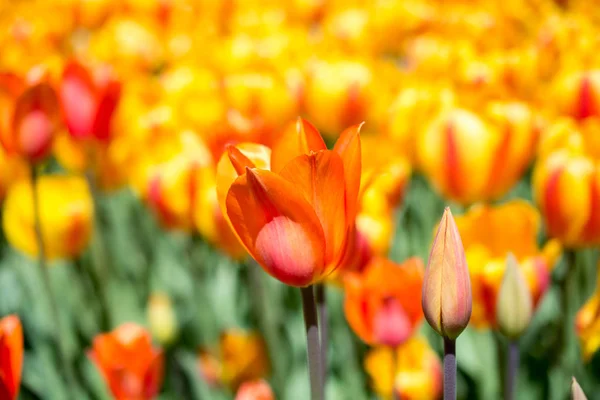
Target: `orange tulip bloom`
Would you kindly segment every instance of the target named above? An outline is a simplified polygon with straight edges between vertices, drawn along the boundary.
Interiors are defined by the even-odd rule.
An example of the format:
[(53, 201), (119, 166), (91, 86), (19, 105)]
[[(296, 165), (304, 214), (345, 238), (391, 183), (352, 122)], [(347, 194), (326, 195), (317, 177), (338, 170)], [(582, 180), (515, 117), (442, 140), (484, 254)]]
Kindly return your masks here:
[(559, 109), (558, 111), (575, 119), (582, 120), (591, 117), (600, 117), (600, 70), (591, 70), (587, 71), (579, 71), (567, 75), (558, 81), (555, 98)]
[(551, 273), (560, 255), (560, 246), (557, 241), (550, 241), (540, 250), (537, 244), (537, 236), (540, 225), (540, 216), (536, 209), (527, 202), (520, 200), (513, 200), (499, 206), (480, 205), (472, 207), (468, 212), (455, 218), (462, 240), (470, 273), (473, 298), (471, 322), (475, 327), (483, 328), (496, 326), (496, 307), (498, 295), (506, 267), (506, 257), (509, 252), (513, 253), (518, 262), (532, 296), (534, 310), (549, 286)]
[(545, 224), (550, 235), (561, 240), (568, 247), (588, 246), (600, 243), (600, 169), (597, 162), (600, 152), (600, 143), (598, 139), (600, 132), (600, 123), (594, 118), (578, 124), (569, 119), (563, 119), (554, 124), (545, 134), (540, 142), (539, 157), (534, 169), (533, 180), (534, 197), (545, 219)]
[(485, 119), (469, 111), (457, 109), (444, 112), (430, 124), (429, 128), (417, 139), (417, 154), (420, 167), (440, 193), (449, 198), (463, 204), (468, 204), (476, 201), (496, 199), (506, 193), (518, 180), (532, 158), (539, 131), (537, 119), (526, 105), (519, 103), (490, 103), (486, 109)]
[(153, 347), (150, 334), (142, 327), (132, 323), (126, 323), (109, 333), (99, 335), (94, 338), (93, 346), (88, 355), (100, 371), (116, 400), (148, 400), (154, 398), (160, 389), (163, 376), (163, 355), (161, 350)]
[(0, 142), (9, 154), (17, 154), (32, 162), (38, 162), (45, 158), (51, 151), (53, 138), (59, 123), (59, 110), (57, 97), (51, 86), (36, 77), (30, 78), (34, 81), (30, 84), (16, 75), (4, 73), (0, 75), (0, 136)]
[[(223, 157), (229, 158), (229, 163), (221, 159), (220, 166), (230, 164), (238, 176), (233, 183), (226, 178), (218, 179), (218, 192), (227, 194), (224, 202), (220, 201), (238, 237), (249, 253), (269, 274), (286, 284), (301, 287), (308, 286), (325, 278), (341, 264), (348, 248), (348, 239), (353, 230), (360, 182), (360, 125), (349, 128), (342, 133), (333, 150), (328, 150), (318, 131), (306, 121), (299, 119), (291, 128), (286, 130), (274, 147), (271, 156), (271, 170), (261, 169), (237, 147), (230, 147)], [(232, 174), (221, 173), (225, 178)]]
[(0, 145), (0, 202), (4, 199), (9, 187), (15, 182), (27, 175), (28, 170), (25, 162), (21, 158), (14, 156), (9, 156)]
[(263, 380), (258, 381), (254, 381), (243, 383), (238, 391), (236, 395), (235, 400), (274, 400), (275, 398), (272, 390), (267, 382)]
[(421, 290), (423, 282), (424, 270), (422, 261), (418, 258), (412, 258), (399, 265), (386, 259), (377, 257), (370, 262), (362, 273), (348, 273), (345, 277), (345, 291), (346, 295), (344, 308), (346, 317), (352, 329), (362, 340), (371, 345), (385, 345), (393, 347), (399, 346), (411, 336), (423, 317), (421, 305)]
[[(394, 350), (387, 347), (378, 347), (368, 352), (365, 359), (365, 369), (371, 380), (371, 385), (378, 395), (387, 400), (392, 398), (391, 389), (395, 386), (400, 398), (408, 400), (432, 400), (439, 399), (442, 391), (442, 368), (440, 360), (435, 352), (424, 337), (415, 336)], [(392, 355), (395, 350), (396, 356)]]
[[(597, 275), (597, 284), (595, 292), (593, 294), (581, 308), (576, 315), (575, 324), (575, 328), (581, 344), (581, 347), (584, 360), (589, 361), (594, 353), (596, 353), (600, 347), (600, 275)], [(597, 269), (600, 273), (600, 264), (599, 262)]]
[(88, 139), (93, 138), (100, 141), (106, 142), (110, 140), (112, 118), (120, 98), (121, 84), (113, 78), (107, 70), (101, 71), (106, 76), (93, 76), (91, 71), (73, 59), (66, 66), (63, 72), (59, 93), (62, 111), (69, 132), (75, 139)]
[(0, 320), (0, 398), (8, 400), (17, 400), (21, 379), (23, 360), (23, 335), (21, 323), (19, 319), (16, 315), (10, 315)]

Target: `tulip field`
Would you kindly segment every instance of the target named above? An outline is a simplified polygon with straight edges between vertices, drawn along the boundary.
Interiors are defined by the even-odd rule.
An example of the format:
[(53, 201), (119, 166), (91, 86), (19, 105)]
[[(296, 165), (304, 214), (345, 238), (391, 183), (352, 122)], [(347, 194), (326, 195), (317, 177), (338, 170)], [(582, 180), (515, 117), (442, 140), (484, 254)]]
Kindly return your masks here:
[(589, 0), (12, 0), (0, 4), (0, 400), (436, 400), (567, 400), (600, 399), (600, 6)]

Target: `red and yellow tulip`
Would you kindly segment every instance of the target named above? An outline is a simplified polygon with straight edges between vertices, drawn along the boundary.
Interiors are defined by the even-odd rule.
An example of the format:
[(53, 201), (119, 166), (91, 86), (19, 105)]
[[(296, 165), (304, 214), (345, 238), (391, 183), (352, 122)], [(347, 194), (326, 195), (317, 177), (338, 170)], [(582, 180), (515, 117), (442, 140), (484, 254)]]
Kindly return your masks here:
[(575, 328), (580, 341), (583, 356), (584, 360), (589, 361), (595, 352), (596, 353), (600, 347), (600, 277), (599, 275), (596, 289), (594, 293), (587, 301), (577, 313), (575, 323)]

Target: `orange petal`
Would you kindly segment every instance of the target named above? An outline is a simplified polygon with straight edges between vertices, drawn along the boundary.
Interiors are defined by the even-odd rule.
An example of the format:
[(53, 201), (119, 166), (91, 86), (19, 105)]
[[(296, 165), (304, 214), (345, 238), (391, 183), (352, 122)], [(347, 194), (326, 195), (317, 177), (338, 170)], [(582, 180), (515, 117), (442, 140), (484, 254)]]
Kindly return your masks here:
[(327, 148), (318, 130), (311, 124), (302, 118), (298, 118), (296, 122), (288, 126), (281, 137), (273, 147), (271, 162), (271, 167), (274, 172), (279, 172), (285, 167), (287, 163), (296, 157), (303, 154), (307, 154), (311, 151), (325, 150)]
[(17, 101), (13, 118), (13, 128), (14, 140), (13, 144), (20, 153), (32, 161), (38, 161), (45, 157), (51, 150), (53, 136), (58, 124), (58, 101), (54, 90), (47, 84), (41, 83), (27, 89), (19, 98)]
[(313, 209), (292, 183), (271, 172), (257, 169), (247, 169), (246, 174), (240, 176), (232, 185), (226, 199), (227, 213), (234, 229), (242, 243), (259, 264), (271, 275), (286, 284), (294, 286), (308, 286), (322, 277), (324, 266), (325, 242), (323, 229)]
[(352, 221), (356, 218), (357, 206), (361, 180), (361, 149), (360, 130), (363, 124), (362, 123), (348, 128), (342, 132), (334, 147), (334, 151), (340, 155), (343, 163), (346, 186), (346, 204), (347, 220)]
[(10, 395), (7, 399), (16, 399), (19, 391), (21, 379), (23, 360), (23, 335), (21, 322), (16, 315), (10, 315), (0, 320), (0, 372), (1, 370), (0, 379), (2, 381), (0, 384)]
[(345, 210), (345, 199), (344, 170), (341, 158), (336, 152), (324, 150), (308, 155), (302, 155), (289, 162), (279, 174), (293, 184), (296, 190), (300, 192), (316, 212), (325, 235), (325, 264), (331, 264), (335, 267), (340, 260), (341, 254), (347, 241), (349, 228)]
[(271, 150), (264, 145), (252, 143), (242, 143), (235, 146), (228, 147), (226, 151), (222, 154), (217, 166), (217, 173), (216, 177), (217, 187), (217, 195), (218, 201), (224, 216), (228, 220), (226, 209), (226, 199), (229, 189), (237, 177), (245, 173), (245, 167), (264, 169), (270, 169)]

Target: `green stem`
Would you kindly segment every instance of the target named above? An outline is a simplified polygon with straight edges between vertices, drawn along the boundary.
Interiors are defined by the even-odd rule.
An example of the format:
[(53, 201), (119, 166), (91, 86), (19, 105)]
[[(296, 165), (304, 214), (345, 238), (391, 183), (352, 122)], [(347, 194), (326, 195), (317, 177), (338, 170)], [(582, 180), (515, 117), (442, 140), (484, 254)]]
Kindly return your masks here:
[(325, 387), (328, 369), (327, 359), (328, 339), (328, 314), (326, 296), (326, 288), (324, 283), (320, 283), (315, 286), (315, 291), (318, 315), (320, 339), (320, 361), (323, 374), (322, 373), (321, 389), (323, 398), (325, 398)]
[(41, 223), (40, 208), (39, 209), (40, 202), (38, 190), (39, 177), (35, 165), (31, 165), (31, 176), (34, 222), (34, 227), (38, 250), (38, 263), (47, 295), (47, 299), (54, 323), (54, 338), (58, 351), (60, 361), (64, 372), (66, 376), (67, 388), (70, 397), (74, 396), (75, 381), (72, 366), (68, 360), (66, 347), (63, 338), (63, 333), (60, 314), (55, 295), (52, 287), (47, 265), (46, 252)]
[(444, 380), (443, 389), (444, 393), (443, 400), (456, 400), (456, 375), (457, 371), (456, 354), (456, 341), (448, 338), (444, 338), (444, 357), (443, 361), (444, 365)]
[(517, 380), (519, 365), (520, 354), (518, 344), (517, 342), (511, 341), (508, 346), (508, 351), (506, 367), (505, 390), (505, 400), (515, 400), (515, 392)]
[(322, 372), (320, 362), (320, 342), (318, 324), (317, 313), (313, 288), (312, 286), (300, 289), (302, 297), (304, 319), (307, 339), (307, 347), (308, 363), (311, 392), (311, 400), (324, 400), (322, 396), (321, 382)]

